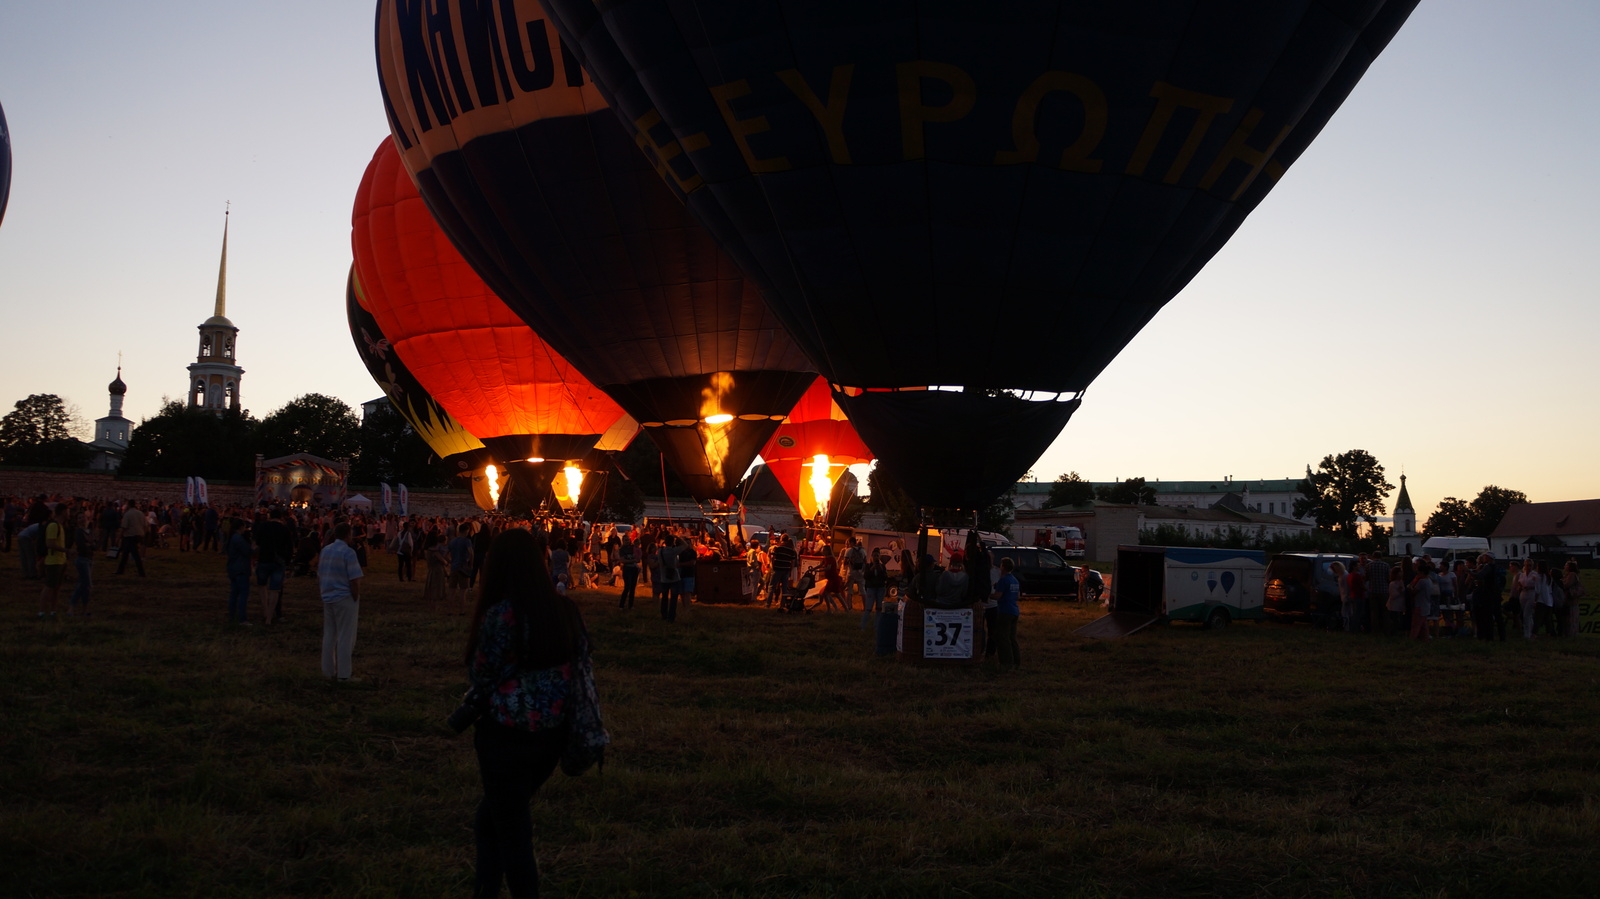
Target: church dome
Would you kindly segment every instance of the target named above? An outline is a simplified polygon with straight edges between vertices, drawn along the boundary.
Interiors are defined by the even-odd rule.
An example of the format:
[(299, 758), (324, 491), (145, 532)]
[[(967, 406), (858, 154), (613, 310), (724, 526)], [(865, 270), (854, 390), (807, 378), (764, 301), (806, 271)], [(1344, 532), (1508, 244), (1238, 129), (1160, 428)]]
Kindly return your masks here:
[(200, 327), (209, 327), (220, 326), (237, 330), (236, 326), (227, 317), (219, 315), (214, 315), (206, 320)]
[(118, 396), (124, 396), (127, 391), (127, 387), (120, 376), (120, 367), (116, 379), (108, 385), (108, 391), (111, 395)]

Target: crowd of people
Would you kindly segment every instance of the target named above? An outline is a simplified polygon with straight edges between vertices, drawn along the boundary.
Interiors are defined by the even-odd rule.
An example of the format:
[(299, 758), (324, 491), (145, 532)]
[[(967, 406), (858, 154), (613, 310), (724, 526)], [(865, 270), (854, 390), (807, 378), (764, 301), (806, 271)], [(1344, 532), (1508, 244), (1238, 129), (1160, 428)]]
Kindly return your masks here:
[(1329, 566), (1338, 584), (1342, 623), (1346, 632), (1383, 633), (1425, 640), (1446, 636), (1506, 641), (1508, 628), (1529, 640), (1537, 636), (1573, 636), (1578, 633), (1580, 601), (1586, 596), (1576, 561), (1567, 561), (1558, 570), (1543, 560), (1512, 561), (1503, 567), (1487, 554), (1440, 563), (1428, 557), (1403, 557), (1392, 563), (1379, 556), (1362, 553), (1348, 570), (1338, 561)]

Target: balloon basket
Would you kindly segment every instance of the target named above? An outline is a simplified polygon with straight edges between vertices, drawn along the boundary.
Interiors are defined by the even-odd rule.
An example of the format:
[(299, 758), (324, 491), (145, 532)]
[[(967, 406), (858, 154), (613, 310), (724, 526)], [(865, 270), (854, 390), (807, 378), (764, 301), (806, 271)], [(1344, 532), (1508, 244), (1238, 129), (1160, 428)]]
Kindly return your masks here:
[(983, 608), (980, 603), (953, 609), (931, 608), (909, 598), (900, 604), (896, 659), (920, 667), (974, 667), (983, 663), (985, 639)]

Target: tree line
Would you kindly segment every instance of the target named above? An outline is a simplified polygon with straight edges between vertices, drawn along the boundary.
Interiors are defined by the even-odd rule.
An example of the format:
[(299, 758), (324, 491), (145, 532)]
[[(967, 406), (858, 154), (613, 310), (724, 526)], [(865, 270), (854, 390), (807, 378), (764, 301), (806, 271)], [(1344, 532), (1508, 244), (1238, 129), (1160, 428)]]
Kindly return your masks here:
[[(363, 418), (341, 399), (310, 392), (292, 400), (261, 419), (232, 409), (217, 413), (166, 399), (158, 413), (133, 428), (120, 470), (125, 475), (157, 477), (201, 477), (211, 480), (251, 480), (256, 454), (272, 458), (303, 451), (334, 460), (349, 460), (352, 483), (404, 483), (417, 488), (451, 486), (452, 469), (441, 462), (398, 412), (383, 404)], [(72, 435), (84, 427), (59, 395), (38, 393), (21, 400), (0, 421), (0, 464), (74, 469), (88, 467), (96, 451)]]
[[(1378, 460), (1365, 450), (1357, 449), (1324, 457), (1315, 469), (1307, 465), (1305, 478), (1296, 484), (1299, 495), (1292, 510), (1295, 518), (1310, 518), (1326, 536), (1319, 538), (1325, 544), (1330, 537), (1344, 548), (1386, 537), (1387, 532), (1376, 520), (1387, 513), (1385, 500), (1394, 489)], [(1512, 506), (1530, 501), (1524, 492), (1488, 484), (1471, 502), (1446, 496), (1420, 529), (1421, 536), (1488, 536)], [(1074, 471), (1060, 475), (1052, 485), (1046, 501), (1048, 507), (1075, 505), (1097, 500), (1136, 505), (1156, 505), (1156, 489), (1142, 477), (1096, 487)], [(1237, 540), (1248, 539), (1241, 533)]]

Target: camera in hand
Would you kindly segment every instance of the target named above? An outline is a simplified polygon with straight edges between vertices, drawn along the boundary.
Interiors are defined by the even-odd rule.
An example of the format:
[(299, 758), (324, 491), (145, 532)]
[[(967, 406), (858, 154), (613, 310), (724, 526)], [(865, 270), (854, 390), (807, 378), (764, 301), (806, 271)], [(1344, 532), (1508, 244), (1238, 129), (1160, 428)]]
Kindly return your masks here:
[(448, 716), (446, 724), (457, 734), (462, 733), (478, 719), (486, 709), (488, 704), (488, 693), (480, 693), (477, 689), (471, 689), (464, 694), (461, 705)]

